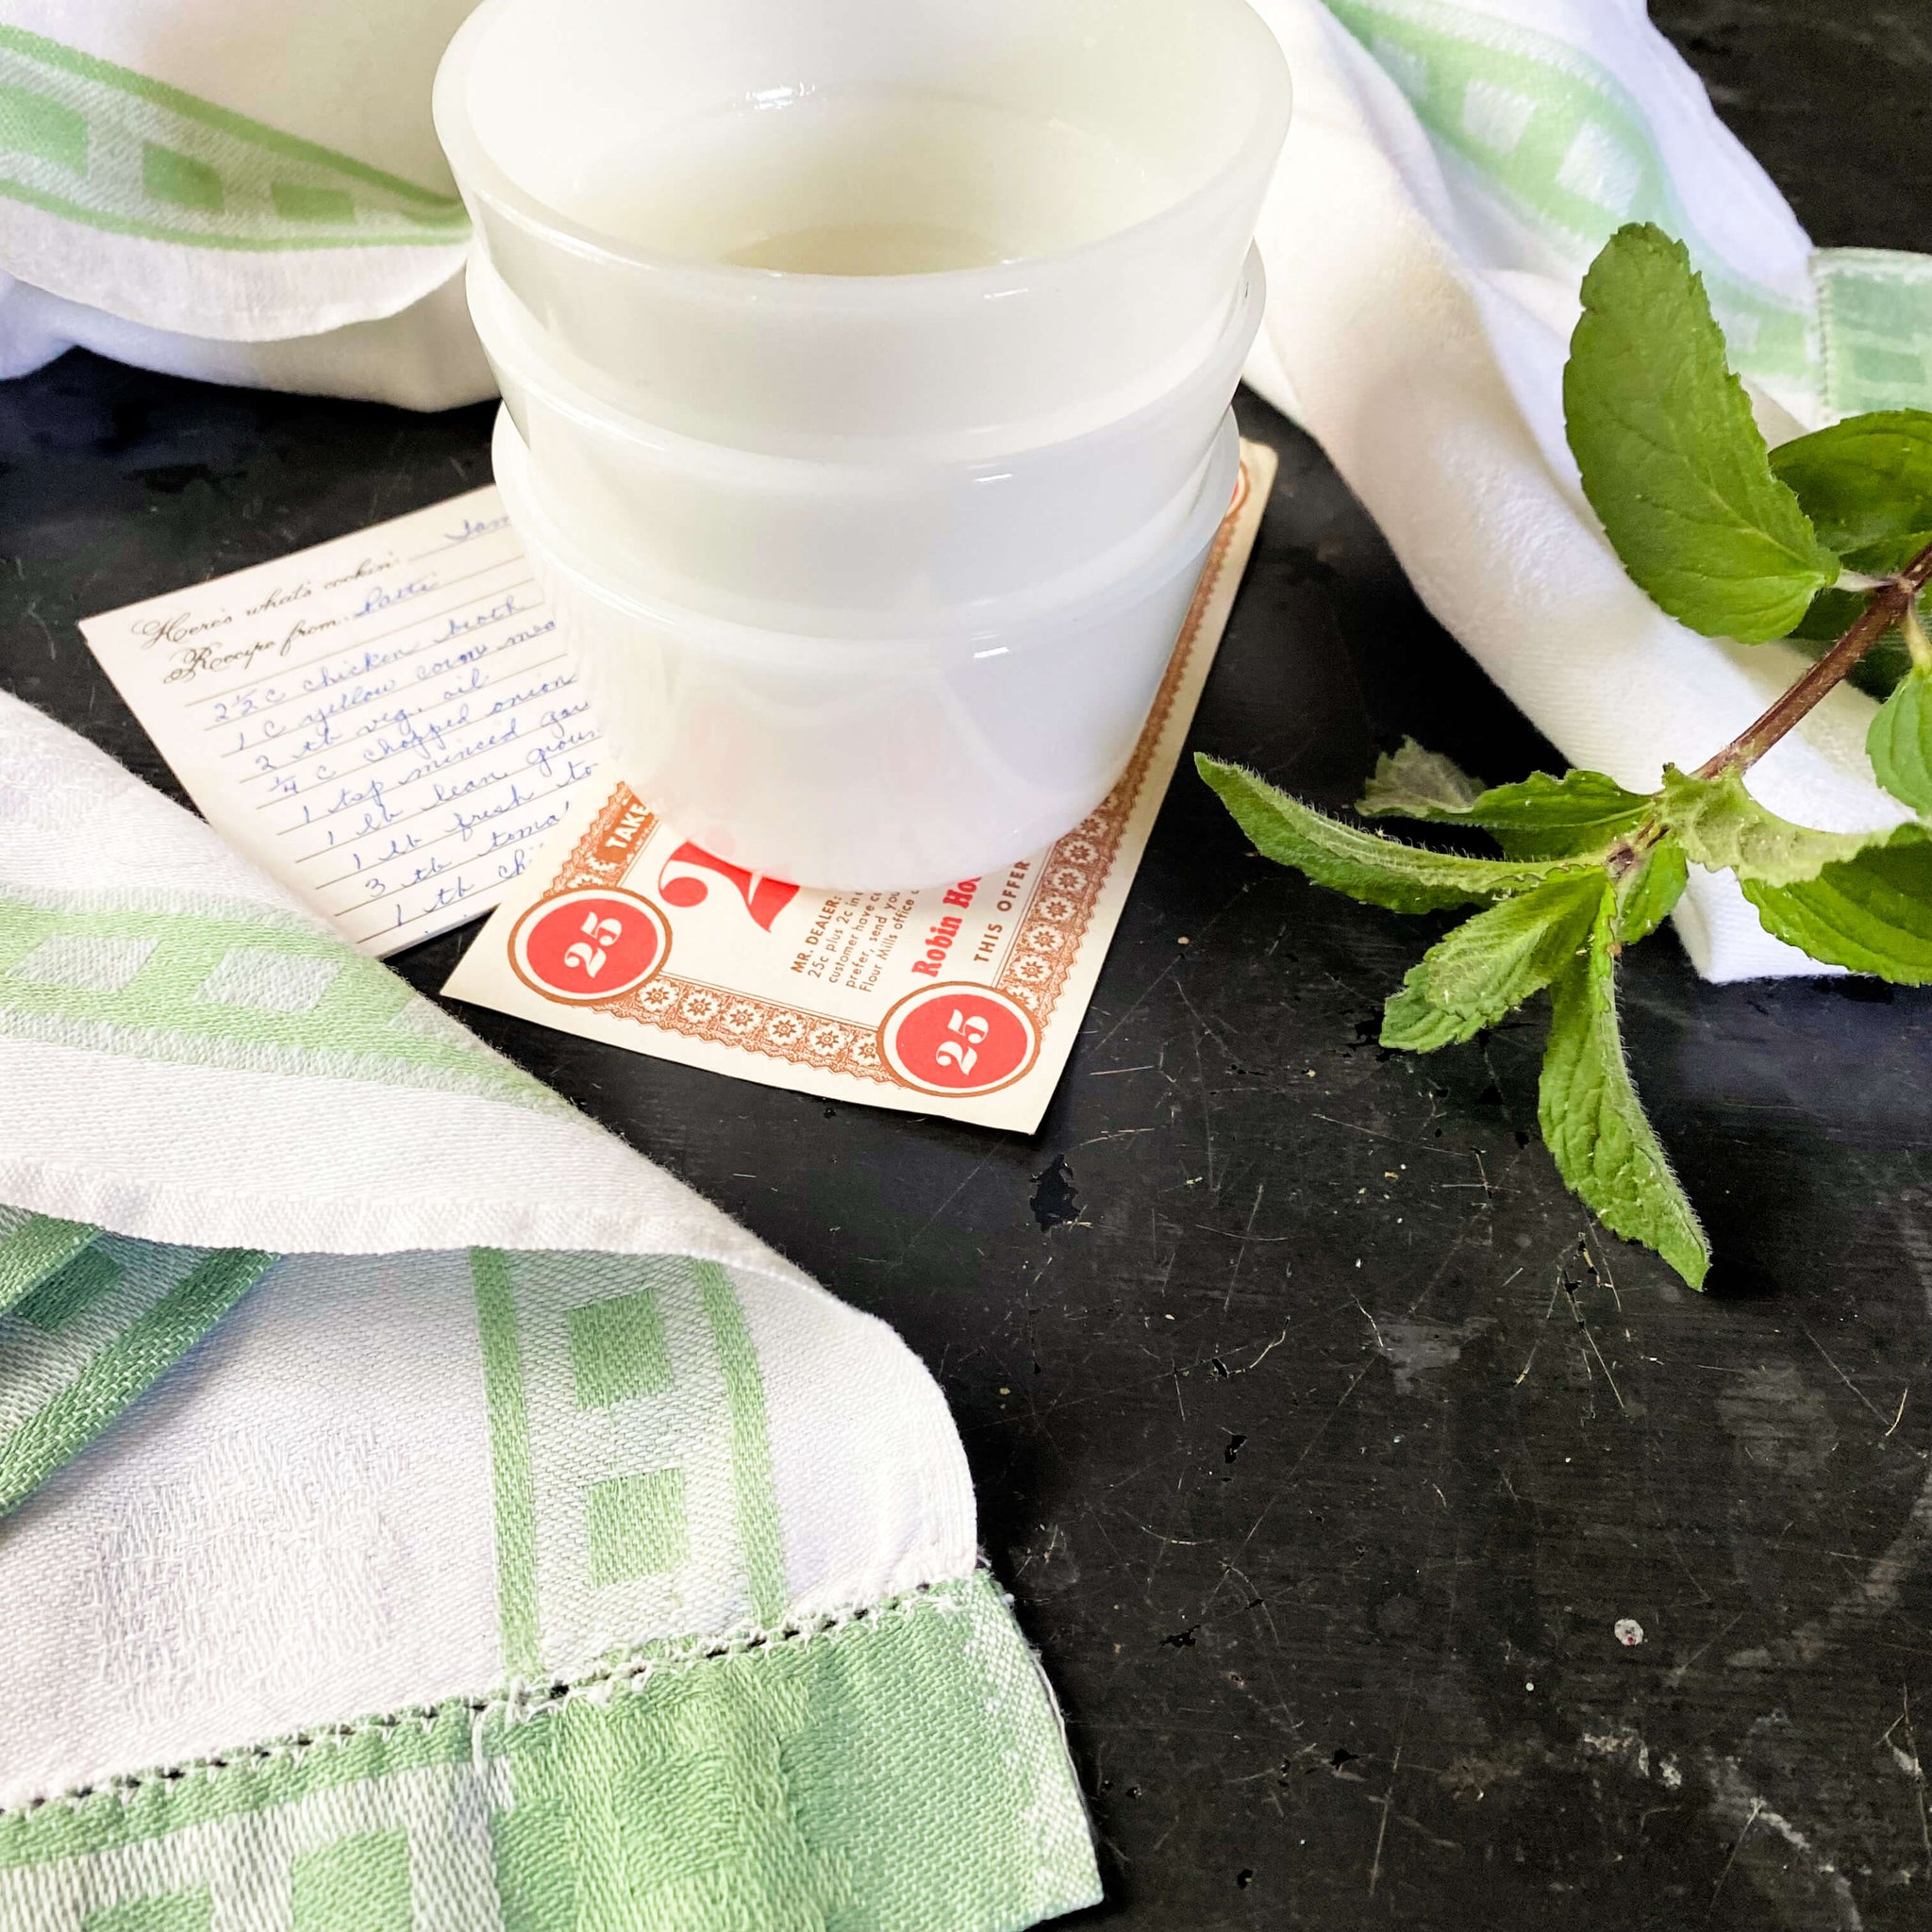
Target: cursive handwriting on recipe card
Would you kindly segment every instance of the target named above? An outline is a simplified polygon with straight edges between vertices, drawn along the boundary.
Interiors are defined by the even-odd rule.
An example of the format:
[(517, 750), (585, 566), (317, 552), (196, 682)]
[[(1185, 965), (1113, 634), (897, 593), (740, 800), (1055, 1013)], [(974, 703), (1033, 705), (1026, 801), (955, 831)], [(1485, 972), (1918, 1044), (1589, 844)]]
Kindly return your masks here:
[(472, 919), (494, 905), (579, 799), (598, 756), (597, 728), (492, 487), (275, 562), (84, 622), (88, 641), (206, 817), (228, 839), (304, 895), (364, 950), (383, 955)]

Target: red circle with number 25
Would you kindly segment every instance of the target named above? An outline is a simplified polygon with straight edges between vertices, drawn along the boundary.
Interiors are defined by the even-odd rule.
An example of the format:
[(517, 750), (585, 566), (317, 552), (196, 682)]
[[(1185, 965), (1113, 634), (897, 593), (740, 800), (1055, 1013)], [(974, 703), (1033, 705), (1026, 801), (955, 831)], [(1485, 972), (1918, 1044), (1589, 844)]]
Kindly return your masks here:
[(521, 979), (549, 999), (575, 1004), (605, 1003), (644, 984), (660, 969), (669, 951), (670, 930), (661, 911), (648, 901), (623, 889), (585, 888), (551, 896), (526, 911), (510, 933), (509, 962)]
[(963, 985), (941, 985), (910, 995), (892, 1008), (879, 1029), (880, 1050), (889, 1069), (902, 1083), (929, 1092), (964, 1095), (989, 1092), (1012, 1083), (1030, 1068), (1039, 1051), (1038, 1028), (1031, 1015), (1008, 997), (987, 987)]

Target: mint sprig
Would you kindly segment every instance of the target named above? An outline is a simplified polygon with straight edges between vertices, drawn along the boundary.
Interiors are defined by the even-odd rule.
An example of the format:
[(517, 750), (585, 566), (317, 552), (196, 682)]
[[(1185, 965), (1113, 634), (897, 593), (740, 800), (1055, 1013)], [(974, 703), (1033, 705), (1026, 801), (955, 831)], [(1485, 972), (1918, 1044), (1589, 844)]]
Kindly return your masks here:
[[(1479, 908), (1424, 954), (1385, 1006), (1382, 1044), (1424, 1053), (1470, 1040), (1547, 991), (1551, 1013), (1540, 1086), (1539, 1124), (1562, 1177), (1610, 1231), (1652, 1247), (1692, 1286), (1702, 1286), (1711, 1258), (1707, 1239), (1636, 1094), (1617, 1024), (1616, 968), (1623, 950), (1650, 935), (1678, 902), (1692, 865), (1734, 874), (1767, 930), (1817, 960), (1904, 983), (1932, 983), (1932, 641), (1919, 606), (1932, 575), (1932, 412), (1889, 411), (1853, 419), (1768, 451), (1686, 250), (1656, 227), (1633, 224), (1614, 235), (1589, 272), (1564, 377), (1565, 420), (1586, 495), (1629, 575), (1668, 613), (1695, 631), (1746, 642), (1807, 639), (1816, 659), (1755, 723), (1691, 774), (1667, 767), (1654, 791), (1633, 791), (1602, 773), (1573, 771), (1487, 787), (1411, 740), (1379, 760), (1356, 810), (1364, 819), (1399, 817), (1489, 837), (1502, 854), (1494, 859), (1411, 844), (1314, 810), (1241, 768), (1201, 756), (1196, 766), (1260, 851), (1326, 887), (1399, 912)], [(1745, 780), (1749, 768), (1847, 676), (1886, 696), (1867, 740), (1875, 778), (1919, 818), (1890, 830), (1843, 834), (1794, 824), (1760, 805)]]

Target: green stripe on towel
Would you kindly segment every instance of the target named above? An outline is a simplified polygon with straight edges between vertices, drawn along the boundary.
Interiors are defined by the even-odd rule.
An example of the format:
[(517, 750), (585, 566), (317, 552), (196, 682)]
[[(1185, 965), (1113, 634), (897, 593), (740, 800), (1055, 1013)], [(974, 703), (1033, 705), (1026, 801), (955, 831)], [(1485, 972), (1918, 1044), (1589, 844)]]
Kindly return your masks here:
[(1099, 1896), (1091, 1839), (1050, 1695), (1000, 1593), (984, 1573), (796, 1626), (631, 1648), (577, 1679), (321, 1727), (0, 1814), (0, 1929), (108, 1924), (174, 1924), (175, 1901), (245, 1887), (259, 1923), (298, 1925), (295, 1893), (331, 1927), (359, 1924), (349, 1878), (397, 1863), (392, 1834), (404, 1834), (419, 1927), (513, 1926), (519, 1932), (847, 1932), (887, 1925), (917, 1932), (1007, 1932), (1091, 1903)]
[(125, 1407), (178, 1361), (275, 1262), (273, 1255), (248, 1250), (204, 1251), (104, 1237), (79, 1253), (0, 1320), (0, 1514), (13, 1507), (116, 1418)]
[(93, 1241), (96, 1230), (89, 1225), (18, 1209), (0, 1208), (0, 1314), (18, 1304), (50, 1275), (61, 1269)]
[(108, 233), (207, 248), (263, 252), (394, 245), (448, 246), (464, 242), (468, 225), (460, 201), (160, 81), (21, 28), (0, 25), (0, 195)]
[(568, 1104), (468, 1034), (389, 971), (331, 934), (270, 911), (244, 916), (229, 907), (162, 911), (117, 907), (98, 897), (37, 901), (0, 897), (0, 1034), (140, 1058), (463, 1091), (541, 1111), (566, 1111)]

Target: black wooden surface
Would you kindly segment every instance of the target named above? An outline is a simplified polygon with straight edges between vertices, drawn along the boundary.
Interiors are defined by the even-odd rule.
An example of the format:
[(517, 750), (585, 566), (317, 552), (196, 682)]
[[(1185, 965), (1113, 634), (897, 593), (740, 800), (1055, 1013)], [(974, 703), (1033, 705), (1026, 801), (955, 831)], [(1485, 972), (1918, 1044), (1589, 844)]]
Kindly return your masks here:
[[(1721, 1253), (1710, 1293), (1693, 1296), (1640, 1251), (1597, 1247), (1534, 1137), (1539, 1017), (1422, 1063), (1373, 1045), (1378, 1004), (1422, 943), (1424, 926), (1331, 898), (1253, 858), (1204, 791), (1184, 774), (1164, 811), (1062, 1089), (1033, 1141), (771, 1092), (462, 1009), (477, 1030), (845, 1295), (893, 1322), (941, 1377), (974, 1461), (986, 1544), (1058, 1683), (1101, 1838), (1108, 1901), (1082, 1923), (1173, 1932), (1241, 1927), (1901, 1927), (1932, 1925), (1932, 1839), (1918, 1744), (1932, 1744), (1932, 997), (1844, 982), (1701, 987), (1669, 936), (1633, 957), (1624, 996), (1634, 1067)], [(483, 481), (489, 410), (425, 417), (157, 379), (76, 355), (0, 392), (0, 679), (179, 794), (75, 633), (75, 617), (275, 556)], [(1282, 450), (1282, 477), (1192, 740), (1332, 805), (1350, 799), (1377, 748), (1407, 729), (1496, 779), (1554, 756), (1420, 609), (1370, 524), (1311, 444), (1256, 403), (1244, 426)], [(1924, 8), (1668, 0), (1657, 10), (1822, 241), (1932, 248), (1932, 24)], [(470, 937), (461, 933), (395, 962), (433, 993)]]

